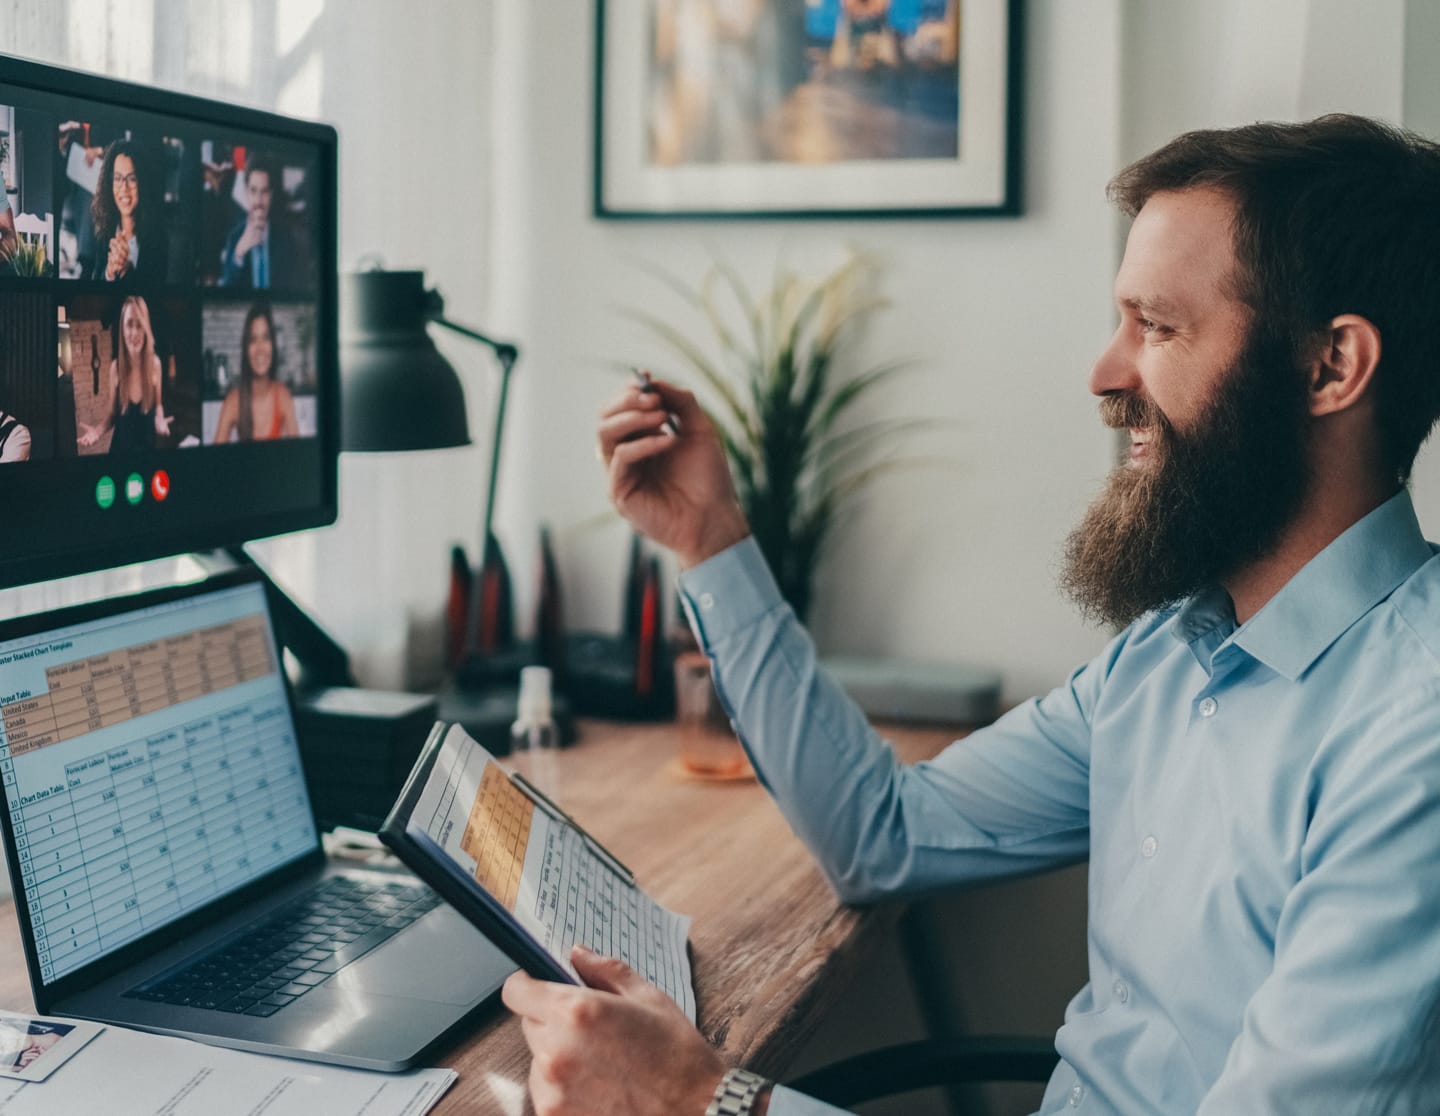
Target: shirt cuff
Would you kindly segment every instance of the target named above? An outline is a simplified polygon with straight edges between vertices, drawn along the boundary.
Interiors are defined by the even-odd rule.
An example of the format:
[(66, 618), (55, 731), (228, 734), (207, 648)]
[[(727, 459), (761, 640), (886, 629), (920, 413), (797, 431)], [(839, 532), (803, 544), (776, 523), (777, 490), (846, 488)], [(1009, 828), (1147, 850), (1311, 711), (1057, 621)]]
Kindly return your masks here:
[(788, 1089), (777, 1084), (772, 1091), (768, 1112), (769, 1116), (834, 1116), (842, 1110)]
[(749, 626), (761, 617), (784, 605), (784, 600), (753, 536), (749, 536), (680, 575), (679, 587), (689, 620), (702, 649), (708, 652), (726, 637)]

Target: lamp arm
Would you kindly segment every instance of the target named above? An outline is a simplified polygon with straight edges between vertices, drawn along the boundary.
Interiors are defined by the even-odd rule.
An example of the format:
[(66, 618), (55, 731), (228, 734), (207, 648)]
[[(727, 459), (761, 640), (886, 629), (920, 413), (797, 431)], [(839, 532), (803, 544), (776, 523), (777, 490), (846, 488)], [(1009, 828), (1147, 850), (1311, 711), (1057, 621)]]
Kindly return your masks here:
[[(495, 505), (499, 463), (511, 372), (518, 358), (518, 347), (511, 343), (498, 341), (478, 331), (445, 318), (437, 313), (427, 314), (428, 320), (470, 339), (480, 342), (493, 350), (500, 368), (500, 383), (496, 405), (487, 492), (484, 505), (478, 569), (483, 571), (488, 554)], [(483, 605), (481, 587), (477, 581), (470, 594), (464, 646), (467, 657), (475, 652)]]
[(512, 343), (499, 341), (472, 328), (456, 322), (436, 313), (428, 313), (427, 320), (489, 347), (494, 351), (505, 372), (513, 365), (518, 357), (518, 348)]

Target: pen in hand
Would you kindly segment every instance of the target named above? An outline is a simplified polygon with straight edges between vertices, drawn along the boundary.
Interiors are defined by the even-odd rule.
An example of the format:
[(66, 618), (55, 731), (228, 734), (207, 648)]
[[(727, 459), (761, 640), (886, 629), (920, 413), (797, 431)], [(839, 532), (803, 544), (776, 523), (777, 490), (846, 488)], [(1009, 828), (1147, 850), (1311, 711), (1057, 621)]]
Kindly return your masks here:
[[(658, 394), (658, 389), (653, 382), (649, 372), (635, 367), (632, 371), (637, 381), (639, 391), (643, 394)], [(673, 437), (679, 436), (681, 426), (679, 417), (673, 412), (667, 410), (665, 419), (660, 428), (663, 432)]]

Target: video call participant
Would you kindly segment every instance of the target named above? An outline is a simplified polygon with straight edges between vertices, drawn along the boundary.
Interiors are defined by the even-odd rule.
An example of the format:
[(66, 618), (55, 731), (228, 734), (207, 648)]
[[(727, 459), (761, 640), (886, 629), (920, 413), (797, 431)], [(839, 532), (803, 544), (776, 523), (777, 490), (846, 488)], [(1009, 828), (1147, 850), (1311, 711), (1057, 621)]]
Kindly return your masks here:
[[(873, 903), (1089, 859), (1089, 981), (1068, 1007), (1041, 1113), (1429, 1115), (1440, 1095), (1440, 583), (1440, 549), (1424, 539), (1407, 487), (1415, 455), (1440, 415), (1440, 206), (1440, 145), (1362, 117), (1328, 116), (1313, 121), (1187, 133), (1119, 173), (1109, 192), (1133, 221), (1113, 291), (1120, 324), (1088, 376), (1106, 426), (1129, 432), (1129, 453), (1069, 540), (1062, 583), (1088, 614), (1124, 630), (1050, 695), (1027, 702), (923, 764), (901, 765), (841, 690), (817, 669), (815, 647), (779, 594), (744, 520), (716, 431), (692, 395), (670, 386), (628, 391), (603, 413), (598, 436), (613, 501), (633, 526), (677, 553), (687, 612), (760, 779), (846, 902)], [(700, 1116), (730, 1070), (672, 1002), (620, 962), (577, 952), (572, 960), (590, 989), (512, 976), (503, 990), (533, 1052), (529, 1090), (539, 1116), (597, 1112)], [(750, 1110), (791, 1116), (835, 1111), (777, 1087)], [(665, 409), (679, 413), (680, 436), (662, 434)]]
[(275, 207), (276, 193), (282, 188), (279, 168), (264, 156), (252, 156), (247, 164), (244, 176), (246, 214), (230, 230), (222, 252), (220, 286), (256, 290), (293, 285), (300, 281), (303, 263), (301, 250), (291, 230)]
[(0, 408), (0, 464), (30, 460), (32, 441), (30, 431), (19, 419)]
[(215, 435), (216, 444), (228, 443), (235, 436), (241, 441), (266, 440), (299, 436), (293, 396), (288, 387), (278, 381), (279, 360), (272, 313), (268, 304), (258, 303), (248, 311), (242, 333), (241, 372), (240, 382), (228, 390), (221, 407)]
[(151, 181), (155, 174), (142, 156), (140, 146), (131, 140), (116, 140), (106, 148), (92, 208), (92, 215), (96, 241), (95, 257), (90, 278), (112, 281), (135, 276), (164, 281), (168, 265), (168, 252), (157, 182)]
[(18, 245), (18, 237), (14, 217), (10, 207), (8, 196), (3, 189), (0, 189), (0, 267), (6, 266), (14, 254)]
[(119, 355), (109, 366), (111, 398), (105, 421), (94, 426), (81, 422), (78, 443), (82, 448), (94, 445), (109, 431), (114, 431), (108, 450), (112, 453), (154, 448), (157, 437), (168, 436), (174, 418), (166, 415), (161, 397), (162, 365), (157, 354), (148, 306), (142, 297), (132, 296), (125, 299), (121, 313), (121, 342)]

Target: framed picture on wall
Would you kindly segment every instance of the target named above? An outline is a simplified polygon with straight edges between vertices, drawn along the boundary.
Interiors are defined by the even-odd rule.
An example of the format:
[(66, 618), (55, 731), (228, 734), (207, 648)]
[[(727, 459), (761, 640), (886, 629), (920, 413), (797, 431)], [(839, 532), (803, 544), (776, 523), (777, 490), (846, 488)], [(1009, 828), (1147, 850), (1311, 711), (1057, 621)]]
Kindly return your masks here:
[(931, 216), (1013, 215), (1018, 214), (1021, 0), (597, 0), (594, 213), (601, 218)]

